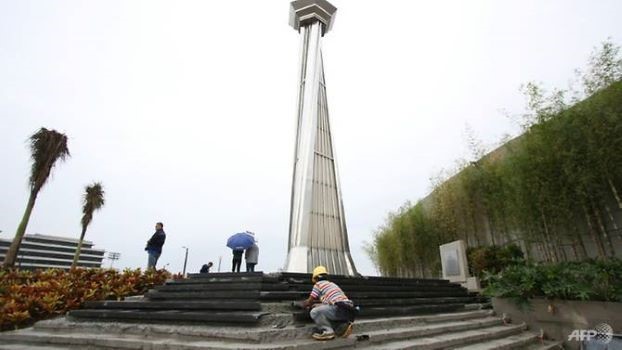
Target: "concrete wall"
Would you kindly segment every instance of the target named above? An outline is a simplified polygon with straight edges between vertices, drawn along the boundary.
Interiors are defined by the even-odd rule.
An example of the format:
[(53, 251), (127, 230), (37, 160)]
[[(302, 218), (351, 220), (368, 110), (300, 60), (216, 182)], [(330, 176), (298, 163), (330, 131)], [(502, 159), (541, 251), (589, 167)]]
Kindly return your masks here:
[[(579, 329), (589, 330), (601, 323), (605, 323), (612, 327), (615, 334), (622, 335), (622, 303), (590, 301), (575, 301), (547, 300), (542, 298), (532, 299), (527, 307), (523, 308), (519, 307), (513, 300), (505, 298), (493, 298), (493, 309), (500, 315), (506, 314), (510, 318), (512, 323), (526, 323), (530, 329), (538, 332), (542, 329), (546, 338), (558, 341), (563, 341), (566, 349), (580, 350), (580, 342), (567, 339), (574, 330)], [(608, 349), (620, 349), (614, 345), (622, 346), (622, 338), (615, 338)]]
[[(469, 247), (492, 245), (494, 240), (495, 245), (504, 245), (512, 243), (518, 244), (523, 250), (526, 256), (536, 261), (547, 261), (547, 256), (538, 242), (525, 240), (520, 232), (512, 232), (507, 235), (493, 234), (493, 227), (491, 227), (491, 221), (486, 215), (484, 206), (476, 201), (474, 205), (476, 209), (474, 217), (467, 219), (475, 222), (468, 227), (476, 227), (476, 232), (469, 232), (471, 240), (459, 235), (458, 239), (464, 239)], [(592, 218), (593, 225), (602, 224), (611, 240), (616, 257), (622, 258), (622, 210), (619, 206), (612, 192), (608, 192), (598, 207), (600, 216)], [(576, 209), (576, 219), (574, 226), (581, 236), (581, 240), (586, 249), (589, 258), (595, 258), (599, 256), (598, 247), (591, 235), (587, 220), (579, 203)], [(562, 240), (560, 245), (554, 244), (559, 251), (560, 260), (576, 260), (575, 250), (581, 253), (577, 243), (573, 244), (574, 234), (552, 226), (552, 229), (570, 238)], [(516, 144), (520, 140), (519, 136), (496, 149), (484, 156), (480, 161), (493, 162), (502, 160), (508, 153), (508, 149)], [(425, 210), (431, 210), (435, 199), (435, 192), (432, 192), (421, 201)], [(446, 182), (456, 181), (458, 174), (450, 178)], [(458, 222), (464, 222), (465, 218), (457, 217)], [(477, 240), (472, 238), (477, 235)]]

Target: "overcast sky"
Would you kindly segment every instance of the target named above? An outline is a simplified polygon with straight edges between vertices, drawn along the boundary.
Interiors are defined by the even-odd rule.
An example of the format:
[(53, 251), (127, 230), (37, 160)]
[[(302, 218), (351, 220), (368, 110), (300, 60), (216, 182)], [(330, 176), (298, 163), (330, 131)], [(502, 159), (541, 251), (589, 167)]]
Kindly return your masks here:
[[(152, 235), (155, 221), (164, 221), (167, 239), (160, 262), (174, 272), (183, 269), (183, 246), (190, 246), (189, 271), (197, 271), (203, 263), (223, 257), (223, 271), (230, 268), (230, 251), (224, 246), (228, 235), (247, 229), (257, 233), (261, 249), (258, 270), (275, 271), (283, 265), (286, 257), (292, 168), (295, 136), (299, 34), (288, 26), (288, 1), (18, 1), (0, 0), (0, 198), (0, 238), (12, 238), (27, 202), (29, 167), (28, 136), (43, 126), (68, 134), (71, 159), (55, 168), (53, 176), (40, 194), (26, 232), (79, 237), (83, 186), (93, 181), (102, 181), (106, 191), (106, 206), (95, 215), (86, 237), (99, 248), (122, 253), (117, 266), (137, 267), (146, 265), (145, 241)], [(464, 135), (467, 124), (486, 144), (493, 144), (505, 134), (517, 134), (518, 128), (504, 113), (520, 114), (524, 104), (518, 89), (521, 83), (534, 80), (565, 88), (575, 69), (584, 65), (593, 47), (609, 37), (619, 45), (622, 41), (622, 1), (541, 1), (357, 1), (333, 0), (338, 9), (335, 25), (324, 39), (324, 59), (329, 105), (339, 165), (352, 254), (360, 273), (377, 273), (362, 248), (391, 210), (428, 194), (431, 176), (468, 154)]]

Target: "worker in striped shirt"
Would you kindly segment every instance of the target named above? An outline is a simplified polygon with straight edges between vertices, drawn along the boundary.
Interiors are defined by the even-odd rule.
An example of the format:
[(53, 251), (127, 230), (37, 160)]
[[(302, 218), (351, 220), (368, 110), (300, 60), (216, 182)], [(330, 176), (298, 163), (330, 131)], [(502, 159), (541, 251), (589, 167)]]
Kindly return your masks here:
[(328, 272), (324, 266), (318, 266), (313, 270), (312, 279), (314, 285), (309, 297), (302, 305), (306, 308), (310, 308), (310, 316), (318, 327), (312, 337), (317, 340), (329, 340), (335, 338), (334, 324), (338, 325), (337, 333), (343, 337), (349, 336), (352, 332), (352, 326), (354, 308), (353, 304), (338, 285), (328, 280)]

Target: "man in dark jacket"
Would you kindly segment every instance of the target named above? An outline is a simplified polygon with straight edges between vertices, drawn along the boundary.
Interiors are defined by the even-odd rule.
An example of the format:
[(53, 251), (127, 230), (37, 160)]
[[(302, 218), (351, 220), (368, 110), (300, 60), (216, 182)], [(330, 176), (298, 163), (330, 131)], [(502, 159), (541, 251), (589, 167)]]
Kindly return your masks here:
[(155, 225), (156, 231), (153, 235), (149, 240), (145, 249), (148, 253), (148, 269), (154, 268), (155, 269), (157, 261), (160, 256), (162, 251), (162, 247), (164, 244), (166, 239), (166, 235), (163, 229), (163, 225), (160, 221)]

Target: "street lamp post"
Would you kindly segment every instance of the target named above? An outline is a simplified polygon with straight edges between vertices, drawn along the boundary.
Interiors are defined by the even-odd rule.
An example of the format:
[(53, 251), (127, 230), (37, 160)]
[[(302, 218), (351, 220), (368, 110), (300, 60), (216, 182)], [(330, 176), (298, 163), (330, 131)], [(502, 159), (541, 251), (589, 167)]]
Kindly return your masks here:
[(183, 245), (182, 249), (185, 249), (185, 256), (182, 275), (184, 278), (186, 275), (186, 269), (187, 265), (188, 253), (189, 248), (184, 246)]
[(114, 261), (118, 260), (120, 258), (121, 254), (118, 252), (108, 252), (108, 256), (107, 258), (111, 261), (110, 268), (111, 269), (112, 269)]

